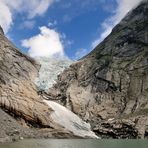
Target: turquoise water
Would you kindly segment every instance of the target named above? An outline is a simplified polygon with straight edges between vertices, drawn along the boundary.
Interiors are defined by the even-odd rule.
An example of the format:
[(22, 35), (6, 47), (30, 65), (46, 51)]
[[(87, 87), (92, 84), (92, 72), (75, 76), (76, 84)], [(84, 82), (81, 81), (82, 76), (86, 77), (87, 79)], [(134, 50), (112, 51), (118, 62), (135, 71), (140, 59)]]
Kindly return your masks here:
[(148, 148), (148, 140), (88, 140), (90, 139), (86, 140), (53, 140), (49, 139), (51, 140), (23, 140), (18, 142), (12, 143), (0, 144), (0, 148)]

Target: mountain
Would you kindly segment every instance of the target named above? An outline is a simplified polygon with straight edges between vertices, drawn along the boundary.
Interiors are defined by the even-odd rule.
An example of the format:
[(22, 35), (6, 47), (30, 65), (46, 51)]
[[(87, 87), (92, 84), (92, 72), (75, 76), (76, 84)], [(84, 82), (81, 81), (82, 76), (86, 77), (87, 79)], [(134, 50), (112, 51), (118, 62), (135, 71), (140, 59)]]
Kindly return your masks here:
[[(29, 136), (33, 137), (37, 134), (34, 134), (33, 130), (32, 133), (28, 133), (28, 130), (23, 128), (23, 126), (26, 127), (30, 127), (39, 128), (46, 127), (50, 126), (53, 127), (51, 120), (47, 115), (50, 114), (51, 110), (49, 109), (48, 105), (45, 104), (37, 93), (37, 89), (35, 84), (34, 83), (34, 79), (37, 77), (40, 66), (34, 60), (27, 56), (21, 53), (4, 35), (2, 28), (0, 28), (0, 112), (1, 116), (0, 125), (0, 141), (4, 141), (7, 140), (9, 141), (14, 139), (12, 138), (19, 138), (20, 136), (27, 137)], [(23, 125), (22, 127), (20, 126)]]
[[(127, 14), (123, 20), (113, 29), (110, 35), (89, 54), (78, 61), (72, 64), (63, 71), (63, 67), (67, 67), (71, 62), (66, 60), (62, 61), (60, 60), (54, 61), (53, 59), (45, 58), (39, 60), (39, 63), (23, 53), (12, 44), (5, 36), (1, 26), (0, 29), (0, 118), (0, 142), (3, 142), (26, 138), (112, 138), (148, 138), (148, 53), (148, 1), (144, 0), (139, 6)], [(56, 75), (62, 71), (63, 72), (58, 76), (56, 84), (54, 80)], [(51, 72), (52, 63), (54, 65), (55, 69)], [(52, 87), (50, 85), (54, 83)]]
[(40, 63), (41, 67), (39, 71), (39, 75), (35, 82), (38, 88), (38, 89), (42, 91), (43, 90), (45, 91), (52, 87), (52, 85), (56, 83), (57, 75), (59, 75), (65, 68), (69, 67), (70, 64), (72, 64), (72, 61), (69, 59), (65, 57), (61, 57), (57, 58), (53, 57), (42, 57), (35, 59)]
[(94, 132), (99, 136), (107, 138), (148, 138), (148, 0), (142, 2), (139, 6), (127, 14), (123, 20), (116, 26), (115, 26), (110, 35), (89, 54), (72, 65), (61, 74), (58, 77), (57, 85), (56, 83), (53, 88), (48, 90), (48, 96), (53, 98), (79, 116), (84, 120), (90, 123)]
[[(91, 130), (89, 123), (86, 123), (76, 115), (70, 111), (68, 112), (65, 107), (61, 108), (61, 105), (56, 105), (55, 103), (56, 108), (55, 108), (49, 104), (53, 104), (53, 102), (48, 102), (39, 94), (39, 90), (34, 81), (38, 78), (41, 67), (37, 62), (28, 56), (20, 52), (4, 35), (2, 28), (0, 28), (0, 113), (1, 117), (0, 122), (0, 142), (10, 141), (18, 139), (22, 137), (26, 138), (30, 137), (35, 138), (33, 137), (39, 138), (44, 137), (61, 138), (59, 137), (65, 138), (88, 137), (95, 138), (97, 137)], [(60, 112), (64, 111), (71, 116), (76, 117), (69, 122), (71, 128), (66, 128), (64, 124), (55, 117)], [(77, 132), (76, 126), (82, 133)], [(68, 122), (68, 114), (65, 118)], [(52, 113), (56, 112), (56, 114)]]

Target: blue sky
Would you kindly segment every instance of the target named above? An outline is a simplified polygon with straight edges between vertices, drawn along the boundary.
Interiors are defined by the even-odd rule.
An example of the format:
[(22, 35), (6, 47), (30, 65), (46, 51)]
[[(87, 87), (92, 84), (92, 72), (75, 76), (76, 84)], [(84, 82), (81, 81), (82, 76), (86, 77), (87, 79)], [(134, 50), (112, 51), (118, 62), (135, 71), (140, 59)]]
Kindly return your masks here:
[(110, 33), (112, 28), (125, 16), (125, 14), (138, 4), (142, 0), (77, 0), (31, 0), (33, 1), (25, 0), (13, 0), (13, 4), (11, 0), (1, 0), (0, 5), (0, 10), (3, 10), (3, 12), (0, 16), (0, 24), (3, 28), (8, 37), (14, 42), (17, 47), (18, 47), (24, 52), (31, 55), (32, 57), (43, 56), (53, 56), (55, 55), (66, 56), (72, 59), (76, 60), (88, 53)]

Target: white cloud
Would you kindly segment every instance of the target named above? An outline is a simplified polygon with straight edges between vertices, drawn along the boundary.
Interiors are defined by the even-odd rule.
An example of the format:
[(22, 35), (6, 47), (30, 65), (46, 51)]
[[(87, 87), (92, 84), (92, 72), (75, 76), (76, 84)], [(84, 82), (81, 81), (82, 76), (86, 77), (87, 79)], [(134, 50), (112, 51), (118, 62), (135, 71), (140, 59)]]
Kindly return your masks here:
[(55, 19), (53, 22), (49, 21), (48, 26), (49, 27), (53, 27), (57, 25), (57, 21)]
[(48, 28), (44, 26), (43, 26), (38, 29), (40, 29), (40, 33), (38, 35), (34, 36), (29, 39), (26, 39), (22, 41), (22, 46), (27, 47), (25, 48), (29, 48), (29, 55), (35, 58), (37, 57), (52, 56), (64, 56), (64, 51), (63, 47), (64, 48), (61, 40), (60, 39), (60, 34), (56, 31), (53, 29)]
[(28, 20), (24, 21), (24, 22), (20, 24), (19, 28), (22, 29), (27, 28), (28, 29), (32, 29), (35, 25), (35, 21), (31, 20)]
[(7, 33), (13, 23), (14, 16), (18, 13), (23, 13), (26, 19), (33, 19), (34, 17), (43, 15), (47, 10), (53, 3), (54, 2), (59, 0), (0, 0), (0, 11), (1, 9), (0, 16), (0, 24), (4, 30), (5, 33)]
[(82, 48), (78, 50), (77, 51), (75, 54), (75, 55), (74, 59), (78, 60), (79, 59), (86, 55), (88, 52), (88, 50), (83, 48)]
[(10, 10), (8, 6), (6, 5), (4, 5), (6, 4), (2, 2), (4, 1), (0, 1), (0, 12), (1, 10), (0, 15), (0, 24), (2, 27), (5, 33), (6, 32), (9, 30), (10, 26), (12, 23), (12, 15)]
[(10, 10), (22, 13), (23, 12), (25, 12), (28, 16), (28, 18), (34, 18), (32, 17), (43, 15), (47, 10), (50, 5), (51, 7), (51, 4), (55, 1), (57, 0), (12, 0), (14, 1), (6, 0), (2, 0), (2, 3), (6, 3), (4, 4), (8, 6)]
[(72, 3), (68, 2), (65, 3), (60, 6), (64, 9), (67, 9), (71, 7)]
[[(28, 2), (28, 6), (24, 7), (25, 10), (28, 10), (28, 17), (31, 18), (35, 17), (35, 16), (39, 15), (39, 16), (44, 14), (47, 10), (50, 5), (55, 1), (53, 0), (30, 0), (32, 1), (28, 0), (27, 0)], [(25, 0), (25, 4), (26, 4), (26, 0)]]
[(94, 41), (92, 43), (92, 48), (96, 47), (96, 45), (97, 45), (102, 41), (103, 41), (104, 38), (111, 33), (113, 27), (120, 22), (127, 13), (138, 5), (142, 0), (116, 0), (117, 4), (117, 6), (116, 10), (114, 10), (113, 14), (114, 15), (104, 21), (102, 24), (102, 29), (104, 30), (99, 37), (100, 38), (98, 38)]

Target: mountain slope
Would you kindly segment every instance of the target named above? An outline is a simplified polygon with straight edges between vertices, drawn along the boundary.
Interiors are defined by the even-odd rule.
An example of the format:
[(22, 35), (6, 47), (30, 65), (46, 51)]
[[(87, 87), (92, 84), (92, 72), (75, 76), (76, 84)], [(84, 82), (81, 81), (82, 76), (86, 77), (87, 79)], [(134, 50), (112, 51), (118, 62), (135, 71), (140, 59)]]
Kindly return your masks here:
[(135, 138), (139, 137), (143, 138), (148, 136), (148, 1), (146, 0), (131, 12), (129, 12), (123, 20), (113, 29), (111, 34), (88, 55), (77, 62), (73, 64), (60, 75), (57, 82), (51, 90), (50, 88), (47, 94), (77, 114), (85, 120), (90, 122), (94, 131), (100, 136), (104, 137), (123, 138)]

